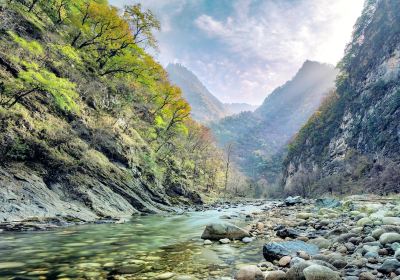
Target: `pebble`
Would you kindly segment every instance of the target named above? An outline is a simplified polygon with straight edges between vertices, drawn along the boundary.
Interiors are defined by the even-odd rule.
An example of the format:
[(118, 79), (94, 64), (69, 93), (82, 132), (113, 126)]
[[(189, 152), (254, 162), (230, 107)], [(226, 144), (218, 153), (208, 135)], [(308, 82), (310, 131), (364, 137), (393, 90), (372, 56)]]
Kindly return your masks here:
[(278, 262), (281, 267), (285, 267), (289, 265), (291, 261), (292, 258), (289, 256), (285, 256), (283, 257), (278, 261), (280, 262)]
[(243, 243), (249, 243), (253, 241), (253, 238), (249, 237), (244, 237), (242, 240)]
[(163, 273), (156, 276), (155, 279), (160, 280), (170, 279), (171, 278), (175, 276), (175, 274), (171, 272), (165, 272), (167, 273)]
[(224, 239), (220, 239), (219, 242), (222, 244), (227, 244), (231, 242), (228, 238), (222, 238)]

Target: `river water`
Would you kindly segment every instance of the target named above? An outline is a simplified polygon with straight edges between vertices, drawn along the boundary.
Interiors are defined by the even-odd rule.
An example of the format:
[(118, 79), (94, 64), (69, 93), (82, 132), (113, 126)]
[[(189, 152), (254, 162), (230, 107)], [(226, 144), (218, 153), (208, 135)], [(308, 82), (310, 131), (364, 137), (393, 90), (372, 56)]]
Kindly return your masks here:
[(263, 260), (262, 255), (262, 246), (265, 240), (256, 240), (249, 244), (244, 244), (239, 241), (225, 245), (215, 243), (210, 246), (204, 246), (200, 237), (206, 224), (223, 220), (220, 216), (227, 215), (234, 217), (228, 221), (243, 227), (246, 214), (259, 211), (266, 205), (243, 205), (233, 208), (186, 213), (179, 215), (155, 215), (135, 217), (128, 223), (120, 224), (92, 224), (70, 227), (46, 232), (0, 233), (0, 279), (105, 279), (112, 274), (123, 274), (125, 278), (120, 279), (152, 279), (166, 272), (172, 272), (176, 275), (174, 279), (217, 279), (232, 278), (240, 265), (247, 264), (255, 264)]

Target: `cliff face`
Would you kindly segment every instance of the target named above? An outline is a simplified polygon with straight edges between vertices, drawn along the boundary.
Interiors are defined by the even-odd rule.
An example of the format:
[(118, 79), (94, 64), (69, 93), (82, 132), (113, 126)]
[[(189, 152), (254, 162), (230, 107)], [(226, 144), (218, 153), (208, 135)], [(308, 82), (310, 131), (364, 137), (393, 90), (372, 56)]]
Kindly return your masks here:
[(273, 91), (259, 108), (253, 112), (246, 112), (225, 118), (211, 126), (221, 146), (233, 144), (235, 160), (246, 173), (256, 179), (264, 179), (270, 184), (274, 184), (279, 176), (286, 145), (290, 139), (316, 110), (323, 99), (334, 86), (334, 82), (337, 72), (333, 66), (310, 61), (306, 61), (292, 80)]
[(301, 130), (291, 144), (285, 163), (283, 183), (285, 191), (292, 193), (310, 194), (327, 191), (338, 192), (357, 192), (366, 190), (383, 193), (400, 190), (400, 170), (399, 166), (400, 152), (400, 1), (367, 1), (362, 15), (356, 24), (351, 44), (347, 48), (345, 57), (340, 64), (340, 72), (337, 82), (337, 88), (308, 122)]

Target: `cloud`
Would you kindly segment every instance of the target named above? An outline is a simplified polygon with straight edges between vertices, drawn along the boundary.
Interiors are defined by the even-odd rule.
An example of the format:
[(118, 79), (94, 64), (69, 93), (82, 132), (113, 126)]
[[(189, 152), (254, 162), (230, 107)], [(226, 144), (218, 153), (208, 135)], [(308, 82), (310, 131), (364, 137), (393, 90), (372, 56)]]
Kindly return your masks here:
[[(210, 90), (217, 97), (226, 102), (244, 102), (260, 104), (271, 91), (291, 78), (306, 59), (336, 64), (343, 55), (345, 46), (350, 40), (353, 25), (360, 14), (364, 0), (234, 0), (196, 0), (140, 0), (144, 7), (152, 9), (162, 21), (162, 31), (156, 35), (160, 44), (160, 53), (157, 57), (163, 64), (178, 61), (191, 69)], [(134, 0), (109, 0), (113, 2), (125, 2)]]
[(267, 93), (262, 94), (264, 90), (271, 91), (292, 77), (304, 61), (308, 59), (335, 64), (341, 59), (346, 43), (350, 41), (352, 28), (361, 11), (363, 0), (357, 0), (350, 1), (344, 0), (270, 1), (256, 1), (245, 0), (235, 2), (233, 13), (224, 19), (218, 19), (206, 14), (199, 15), (194, 21), (196, 27), (208, 37), (217, 41), (221, 44), (226, 56), (230, 56), (235, 59), (237, 68), (247, 72), (246, 77), (237, 76), (234, 88), (230, 93), (231, 97), (245, 101), (241, 96), (257, 102), (261, 102)]

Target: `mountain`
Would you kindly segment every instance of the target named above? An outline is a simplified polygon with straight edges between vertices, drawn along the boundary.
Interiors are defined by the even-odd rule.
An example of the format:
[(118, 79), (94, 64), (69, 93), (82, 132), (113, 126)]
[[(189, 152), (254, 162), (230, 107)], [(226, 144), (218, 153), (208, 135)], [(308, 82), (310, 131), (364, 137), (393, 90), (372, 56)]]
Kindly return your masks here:
[(333, 66), (311, 61), (306, 61), (291, 80), (272, 92), (258, 109), (253, 112), (243, 112), (237, 115), (231, 116), (214, 123), (211, 127), (220, 145), (225, 146), (229, 143), (233, 144), (235, 160), (247, 174), (257, 179), (264, 179), (270, 184), (275, 183), (279, 175), (286, 145), (290, 139), (316, 110), (323, 99), (334, 86), (334, 82), (337, 72)]
[(333, 192), (338, 194), (353, 192), (376, 192), (382, 194), (400, 191), (400, 28), (400, 1), (368, 0), (362, 14), (355, 25), (352, 42), (347, 47), (345, 56), (339, 65), (340, 72), (335, 89), (289, 145), (289, 151), (284, 166), (283, 186), (286, 192), (309, 195)]
[(180, 87), (182, 90), (183, 95), (190, 105), (192, 109), (192, 117), (196, 120), (202, 123), (208, 123), (222, 118), (231, 115), (245, 111), (253, 111), (258, 107), (256, 106), (244, 103), (223, 103), (208, 90), (198, 78), (195, 74), (181, 64), (176, 64), (170, 63), (166, 69), (172, 83)]
[(259, 106), (245, 103), (225, 103), (223, 104), (225, 109), (228, 113), (229, 115), (238, 114), (242, 112), (248, 111), (252, 111), (256, 110)]
[(195, 120), (204, 123), (219, 119), (227, 115), (228, 113), (223, 103), (214, 96), (209, 91), (193, 73), (181, 64), (169, 64), (166, 69), (169, 75), (170, 81), (181, 88), (185, 99), (186, 99), (191, 106), (192, 110), (191, 114)]

